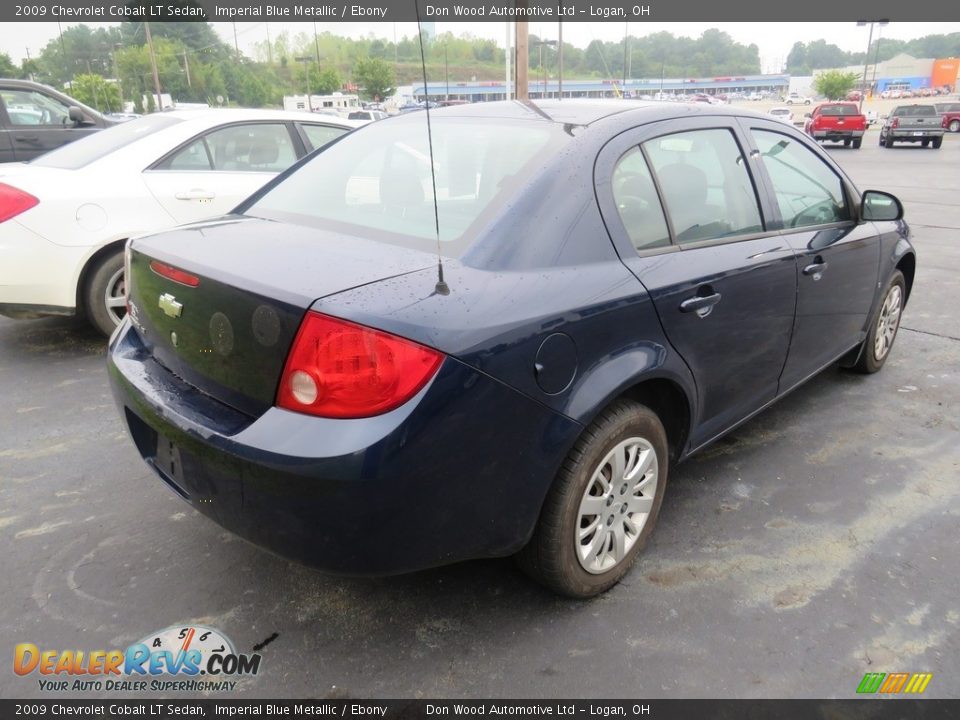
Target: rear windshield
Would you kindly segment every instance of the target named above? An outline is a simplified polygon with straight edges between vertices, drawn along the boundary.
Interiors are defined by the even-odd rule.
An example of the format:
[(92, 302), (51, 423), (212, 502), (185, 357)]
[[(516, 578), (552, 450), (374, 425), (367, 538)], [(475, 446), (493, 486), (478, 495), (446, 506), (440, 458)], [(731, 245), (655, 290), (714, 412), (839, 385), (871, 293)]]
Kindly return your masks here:
[(79, 169), (103, 157), (144, 137), (183, 121), (178, 118), (162, 114), (154, 114), (126, 122), (91, 134), (43, 155), (30, 162), (34, 165), (67, 169)]
[[(318, 154), (242, 210), (248, 215), (308, 225), (430, 251), (436, 250), (433, 184), (425, 113), (368, 124)], [(442, 254), (453, 256), (461, 254), (490, 218), (532, 174), (537, 166), (569, 137), (553, 122), (466, 119), (441, 115), (431, 117), (436, 181), (436, 203)]]
[(914, 105), (912, 106), (904, 106), (896, 108), (891, 115), (897, 117), (915, 116), (919, 117), (936, 116), (938, 111), (931, 105)]
[(820, 111), (821, 115), (828, 116), (855, 116), (861, 114), (855, 105), (828, 105), (822, 107)]

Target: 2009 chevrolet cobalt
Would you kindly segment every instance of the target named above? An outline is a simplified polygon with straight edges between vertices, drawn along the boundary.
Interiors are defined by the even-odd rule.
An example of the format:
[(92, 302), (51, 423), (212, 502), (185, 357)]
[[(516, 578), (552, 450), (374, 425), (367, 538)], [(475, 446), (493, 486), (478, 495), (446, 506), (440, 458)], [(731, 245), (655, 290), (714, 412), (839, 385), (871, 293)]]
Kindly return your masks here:
[(432, 137), (422, 115), (401, 116), (365, 127), (296, 165), (226, 217), (131, 241), (127, 249), (129, 313), (111, 341), (109, 364), (113, 390), (141, 456), (174, 491), (225, 528), (287, 556), (338, 573), (388, 574), (474, 558), (517, 554), (526, 571), (560, 593), (587, 598), (615, 585), (635, 560), (657, 521), (671, 463), (682, 460), (836, 361), (864, 372), (877, 372), (889, 356), (914, 277), (915, 257), (899, 200), (879, 191), (860, 192), (816, 144), (777, 120), (716, 106), (561, 102), (465, 105), (432, 113)]

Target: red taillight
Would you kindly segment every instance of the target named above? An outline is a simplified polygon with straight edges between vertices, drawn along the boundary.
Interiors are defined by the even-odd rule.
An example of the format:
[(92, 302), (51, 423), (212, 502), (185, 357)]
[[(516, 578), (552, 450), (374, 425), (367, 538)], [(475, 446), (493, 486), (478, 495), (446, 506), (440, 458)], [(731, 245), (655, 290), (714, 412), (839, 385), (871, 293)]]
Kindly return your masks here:
[(948, 127), (948, 120), (947, 116), (943, 116), (941, 121), (941, 125), (944, 129)]
[(899, 118), (895, 117), (892, 122), (891, 127), (893, 129), (895, 129), (899, 127)]
[(178, 283), (191, 287), (198, 287), (200, 280), (198, 277), (172, 266), (153, 260), (150, 264), (150, 269), (157, 274)]
[(441, 353), (408, 340), (380, 331), (314, 312), (307, 312), (291, 349), (281, 378), (276, 404), (281, 408), (329, 418), (358, 418), (374, 416), (394, 409), (410, 399), (434, 376), (444, 358)]
[(19, 189), (0, 182), (0, 222), (3, 222), (16, 216), (37, 205), (39, 201), (36, 197)]

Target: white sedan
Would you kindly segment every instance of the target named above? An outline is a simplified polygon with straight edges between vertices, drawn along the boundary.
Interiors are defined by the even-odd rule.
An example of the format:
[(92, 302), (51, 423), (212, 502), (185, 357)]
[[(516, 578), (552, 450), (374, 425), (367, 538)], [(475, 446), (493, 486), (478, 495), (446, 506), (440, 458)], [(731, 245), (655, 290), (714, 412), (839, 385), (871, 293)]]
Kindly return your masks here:
[(212, 109), (156, 113), (84, 137), (27, 163), (0, 165), (0, 314), (22, 318), (83, 313), (96, 328), (109, 335), (125, 314), (123, 258), (124, 243), (130, 237), (225, 214), (300, 158), (366, 122), (306, 113), (263, 110)]
[(767, 114), (772, 118), (783, 122), (792, 126), (794, 116), (791, 108), (787, 107), (774, 107), (769, 110)]

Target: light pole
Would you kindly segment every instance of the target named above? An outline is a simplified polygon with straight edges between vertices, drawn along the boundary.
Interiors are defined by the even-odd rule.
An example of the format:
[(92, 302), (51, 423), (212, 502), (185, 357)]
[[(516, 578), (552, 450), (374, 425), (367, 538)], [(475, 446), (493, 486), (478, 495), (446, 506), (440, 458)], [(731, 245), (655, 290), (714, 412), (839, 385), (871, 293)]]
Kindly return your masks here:
[(867, 49), (865, 55), (865, 61), (861, 89), (859, 105), (859, 109), (862, 113), (863, 102), (866, 94), (867, 78), (867, 71), (869, 63), (869, 51), (872, 43), (874, 24), (882, 26), (889, 24), (889, 19), (879, 19), (877, 20), (865, 20), (857, 21), (857, 26), (864, 26), (869, 25), (869, 29)]
[(304, 64), (305, 82), (308, 107), (308, 111), (312, 112), (312, 101), (310, 89), (310, 81), (308, 69), (308, 65), (313, 59), (309, 56), (299, 56), (294, 58), (295, 60)]

